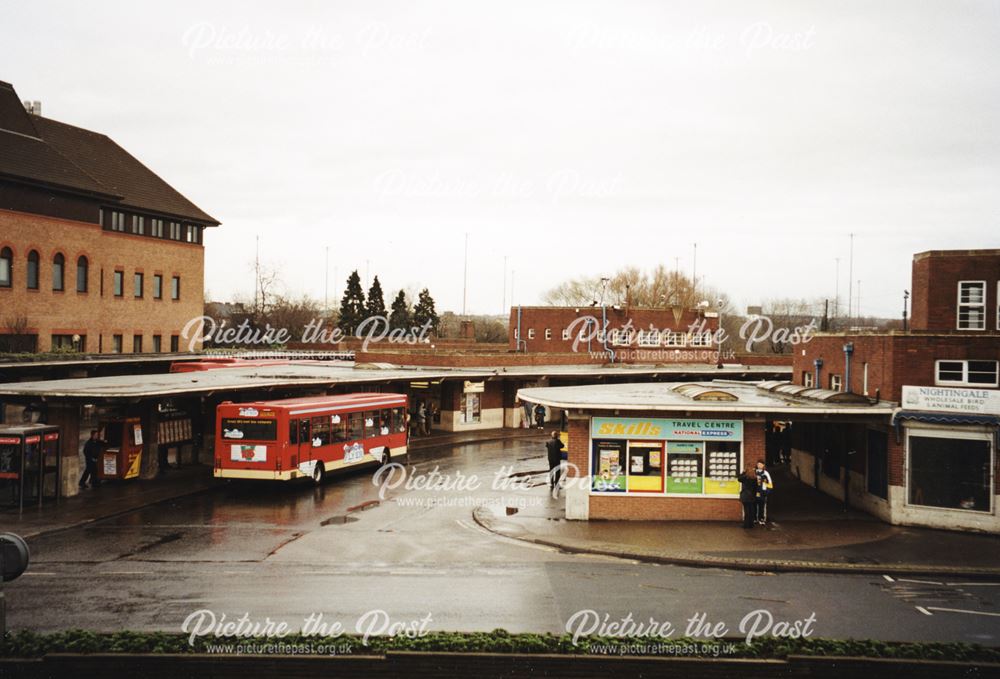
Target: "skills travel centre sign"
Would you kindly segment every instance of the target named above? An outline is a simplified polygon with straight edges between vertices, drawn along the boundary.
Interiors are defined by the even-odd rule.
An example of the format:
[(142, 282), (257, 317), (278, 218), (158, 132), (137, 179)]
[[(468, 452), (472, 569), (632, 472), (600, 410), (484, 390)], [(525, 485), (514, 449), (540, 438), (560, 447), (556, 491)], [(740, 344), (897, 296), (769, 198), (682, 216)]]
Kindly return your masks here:
[(1000, 391), (991, 389), (909, 386), (902, 386), (902, 407), (908, 409), (975, 414), (1000, 415)]
[(742, 420), (674, 419), (648, 418), (615, 418), (593, 417), (592, 422), (592, 438), (626, 438), (636, 440), (719, 440), (742, 441)]

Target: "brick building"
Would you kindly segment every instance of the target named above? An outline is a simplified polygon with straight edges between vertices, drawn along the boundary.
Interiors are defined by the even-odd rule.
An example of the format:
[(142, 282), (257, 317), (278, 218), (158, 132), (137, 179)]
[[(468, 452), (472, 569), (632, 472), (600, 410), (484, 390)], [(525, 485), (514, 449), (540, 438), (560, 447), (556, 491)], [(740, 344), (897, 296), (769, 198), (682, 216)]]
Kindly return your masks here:
[(569, 412), (567, 486), (565, 494), (566, 519), (685, 520), (714, 520), (739, 521), (742, 511), (736, 477), (741, 470), (768, 456), (769, 433), (775, 421), (838, 421), (864, 427), (882, 422), (893, 412), (890, 404), (874, 404), (856, 395), (820, 390), (798, 390), (783, 382), (752, 383), (718, 380), (710, 382), (646, 384), (638, 383), (520, 389), (518, 395), (522, 400)]
[(509, 346), (511, 350), (529, 354), (539, 353), (594, 356), (608, 362), (717, 363), (718, 355), (714, 335), (718, 325), (718, 315), (714, 312), (679, 307), (667, 308), (649, 308), (613, 305), (609, 306), (558, 307), (511, 307), (509, 331)]
[(220, 225), (107, 136), (42, 117), (36, 102), (29, 113), (10, 84), (0, 82), (0, 337), (0, 351), (43, 351), (64, 349), (95, 353), (157, 353), (187, 349), (180, 336), (186, 322), (203, 314), (204, 229)]
[(821, 334), (798, 348), (793, 361), (793, 381), (804, 387), (816, 386), (898, 404), (892, 418), (874, 427), (847, 427), (832, 423), (794, 426), (792, 464), (803, 480), (893, 523), (1000, 532), (1000, 498), (995, 484), (998, 475), (997, 434), (1000, 423), (1000, 304), (1000, 250), (927, 251), (913, 256), (912, 326), (905, 331), (855, 334)]

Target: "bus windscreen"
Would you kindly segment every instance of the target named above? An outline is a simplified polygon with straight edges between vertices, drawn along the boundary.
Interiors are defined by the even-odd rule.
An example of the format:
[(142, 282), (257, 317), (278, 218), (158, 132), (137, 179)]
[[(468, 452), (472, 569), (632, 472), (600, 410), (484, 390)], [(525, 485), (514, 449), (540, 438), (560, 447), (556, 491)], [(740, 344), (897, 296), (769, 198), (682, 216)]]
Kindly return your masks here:
[(277, 424), (275, 419), (241, 418), (223, 418), (221, 422), (222, 438), (230, 440), (273, 441), (277, 440)]

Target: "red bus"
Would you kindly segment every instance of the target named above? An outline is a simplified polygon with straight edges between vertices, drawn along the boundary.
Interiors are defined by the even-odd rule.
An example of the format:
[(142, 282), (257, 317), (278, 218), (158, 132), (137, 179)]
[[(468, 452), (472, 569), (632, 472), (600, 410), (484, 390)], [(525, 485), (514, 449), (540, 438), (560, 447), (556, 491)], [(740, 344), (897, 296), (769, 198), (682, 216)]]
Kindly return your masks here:
[(309, 478), (319, 484), (330, 471), (367, 463), (383, 464), (407, 454), (407, 396), (400, 394), (372, 393), (350, 394), (240, 403), (224, 402), (217, 407), (214, 476), (224, 478), (282, 480)]

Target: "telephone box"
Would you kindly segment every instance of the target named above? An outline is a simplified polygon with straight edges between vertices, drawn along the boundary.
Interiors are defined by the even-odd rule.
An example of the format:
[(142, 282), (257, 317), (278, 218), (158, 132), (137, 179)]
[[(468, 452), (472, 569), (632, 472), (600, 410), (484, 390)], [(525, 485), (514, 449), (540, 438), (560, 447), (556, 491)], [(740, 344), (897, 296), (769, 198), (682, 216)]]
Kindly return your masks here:
[(56, 426), (40, 424), (0, 426), (0, 505), (22, 507), (34, 505), (41, 506), (45, 500), (58, 500), (60, 493), (61, 458), (60, 453), (60, 429)]
[(124, 480), (139, 477), (143, 447), (143, 433), (140, 418), (134, 417), (105, 420), (99, 423), (99, 438), (102, 442), (102, 451), (98, 461), (98, 477), (103, 480)]

